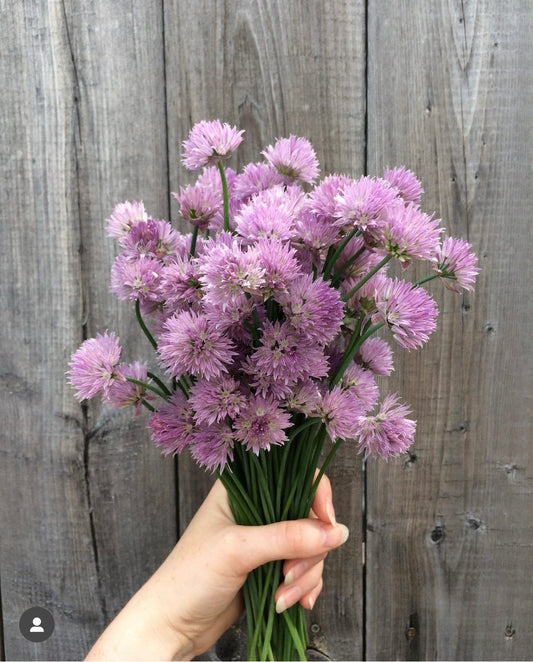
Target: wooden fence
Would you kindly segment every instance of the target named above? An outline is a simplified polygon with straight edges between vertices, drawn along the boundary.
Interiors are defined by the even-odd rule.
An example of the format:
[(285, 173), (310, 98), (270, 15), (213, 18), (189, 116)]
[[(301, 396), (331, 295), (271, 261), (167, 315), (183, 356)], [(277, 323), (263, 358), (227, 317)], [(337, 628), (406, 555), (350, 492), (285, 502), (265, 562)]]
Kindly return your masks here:
[[(303, 135), (313, 141), (324, 173), (380, 174), (384, 166), (405, 164), (419, 175), (425, 187), (424, 208), (436, 210), (451, 233), (469, 238), (479, 256), (482, 272), (474, 295), (454, 296), (430, 284), (441, 310), (439, 329), (424, 350), (396, 355), (396, 370), (388, 388), (399, 389), (418, 419), (417, 441), (410, 456), (389, 462), (369, 460), (364, 477), (360, 457), (347, 443), (331, 471), (338, 517), (352, 529), (349, 544), (328, 558), (325, 590), (309, 620), (314, 659), (524, 660), (533, 656), (533, 386), (532, 211), (533, 4), (526, 0), (150, 0), (1, 0), (0, 125), (2, 190), (1, 221), (2, 386), (1, 413), (1, 600), (3, 656), (7, 660), (65, 660), (82, 658), (100, 631), (165, 557), (201, 501), (209, 481), (189, 459), (164, 460), (149, 442), (145, 418), (76, 402), (65, 378), (68, 360), (85, 335), (116, 329), (132, 360), (147, 355), (148, 345), (136, 330), (131, 311), (109, 295), (109, 274), (114, 249), (103, 224), (116, 201), (141, 198), (154, 217), (178, 220), (169, 193), (192, 179), (180, 164), (180, 144), (196, 120), (219, 117), (247, 130), (237, 165), (259, 158), (259, 150), (278, 136)], [(30, 643), (19, 634), (19, 615), (34, 604), (48, 609), (55, 616), (55, 633), (43, 644)], [(237, 627), (210, 653), (230, 660), (242, 645)]]

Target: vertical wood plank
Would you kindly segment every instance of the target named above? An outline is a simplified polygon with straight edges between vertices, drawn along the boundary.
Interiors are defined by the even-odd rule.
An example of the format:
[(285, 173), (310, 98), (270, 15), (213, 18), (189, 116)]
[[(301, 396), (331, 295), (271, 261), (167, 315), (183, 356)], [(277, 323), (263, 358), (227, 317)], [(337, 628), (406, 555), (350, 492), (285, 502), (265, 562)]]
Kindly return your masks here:
[[(145, 416), (134, 420), (130, 412), (116, 412), (92, 403), (86, 409), (76, 404), (64, 376), (69, 357), (85, 336), (113, 328), (122, 336), (126, 360), (143, 359), (150, 348), (134, 326), (132, 315), (109, 295), (109, 273), (115, 248), (106, 236), (104, 222), (116, 201), (142, 197), (153, 216), (163, 217), (168, 211), (162, 9), (139, 2), (51, 2), (45, 3), (8, 3), (9, 41), (3, 43), (2, 72), (9, 94), (2, 105), (2, 136), (9, 159), (3, 165), (3, 180), (13, 183), (2, 209), (3, 282), (11, 284), (2, 294), (9, 316), (2, 380), (11, 397), (3, 403), (2, 460), (3, 486), (10, 496), (2, 513), (2, 530), (11, 532), (2, 541), (2, 601), (7, 659), (81, 659), (101, 630), (168, 553), (176, 538), (173, 464), (161, 458), (148, 439)], [(53, 636), (43, 644), (26, 643), (17, 629), (20, 613), (32, 604), (49, 608), (57, 625)]]
[[(387, 463), (372, 460), (368, 466), (367, 583), (367, 659), (528, 659), (533, 648), (532, 584), (526, 579), (533, 574), (533, 486), (531, 460), (533, 373), (531, 369), (532, 338), (525, 330), (533, 323), (533, 309), (526, 291), (533, 276), (530, 256), (533, 234), (530, 216), (532, 197), (528, 176), (533, 144), (531, 121), (533, 58), (531, 48), (533, 17), (531, 4), (517, 0), (503, 4), (449, 1), (388, 3), (369, 1), (369, 65), (368, 80), (369, 172), (378, 175), (384, 166), (405, 163), (419, 174), (426, 188), (424, 207), (438, 210), (451, 234), (469, 238), (480, 258), (482, 270), (474, 296), (455, 296), (430, 283), (441, 310), (439, 329), (424, 350), (396, 358), (397, 376), (391, 383), (413, 406), (419, 427), (412, 457)], [(425, 271), (414, 269), (413, 278)]]
[[(193, 3), (180, 1), (165, 5), (165, 38), (166, 44), (170, 181), (171, 191), (194, 179), (194, 174), (186, 172), (180, 165), (181, 144), (194, 123), (203, 119), (221, 118), (246, 130), (244, 142), (232, 166), (237, 168), (250, 161), (263, 160), (259, 152), (277, 137), (293, 134), (306, 136), (315, 146), (323, 173), (338, 172), (361, 174), (364, 168), (364, 116), (365, 24), (364, 2), (294, 0), (290, 2), (241, 0), (237, 1), (203, 0)], [(351, 527), (350, 543), (328, 558), (325, 590), (309, 620), (313, 623), (311, 644), (318, 652), (334, 659), (359, 659), (362, 651), (361, 516), (361, 466), (353, 448), (344, 448), (330, 472), (339, 519)], [(184, 456), (179, 463), (180, 524), (185, 526), (203, 498), (209, 480)], [(220, 642), (218, 654), (236, 655), (242, 637), (236, 632), (233, 641)]]

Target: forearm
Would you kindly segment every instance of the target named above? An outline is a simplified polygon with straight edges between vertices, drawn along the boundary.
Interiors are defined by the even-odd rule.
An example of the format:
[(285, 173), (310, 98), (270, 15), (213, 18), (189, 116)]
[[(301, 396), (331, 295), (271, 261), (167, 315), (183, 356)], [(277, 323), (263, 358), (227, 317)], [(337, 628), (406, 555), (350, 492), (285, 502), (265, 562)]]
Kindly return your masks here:
[(172, 626), (161, 607), (149, 581), (132, 598), (105, 630), (89, 652), (85, 659), (89, 661), (104, 660), (190, 660), (194, 655), (193, 644)]

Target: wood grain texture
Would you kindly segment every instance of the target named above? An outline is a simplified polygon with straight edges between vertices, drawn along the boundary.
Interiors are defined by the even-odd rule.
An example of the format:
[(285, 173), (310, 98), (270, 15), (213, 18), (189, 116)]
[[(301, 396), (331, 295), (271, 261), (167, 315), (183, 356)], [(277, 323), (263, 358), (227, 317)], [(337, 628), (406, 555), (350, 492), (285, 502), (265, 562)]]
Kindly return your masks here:
[[(245, 139), (232, 166), (238, 168), (247, 162), (263, 160), (259, 152), (276, 138), (292, 134), (305, 136), (314, 144), (323, 172), (362, 174), (364, 167), (364, 101), (365, 29), (364, 2), (277, 1), (227, 1), (204, 0), (194, 3), (177, 1), (165, 4), (165, 27), (168, 110), (170, 181), (172, 190), (195, 177), (180, 166), (181, 145), (195, 121), (220, 118), (246, 130)], [(361, 466), (353, 448), (344, 448), (330, 472), (334, 487), (339, 520), (345, 522), (351, 530), (351, 541), (328, 559), (326, 588), (311, 617), (313, 647), (335, 659), (359, 659), (362, 651), (361, 516)], [(203, 498), (209, 481), (187, 457), (179, 462), (180, 525), (184, 528)], [(242, 655), (243, 634), (237, 629), (218, 645), (218, 654), (227, 656)]]
[(367, 659), (529, 659), (533, 650), (532, 585), (526, 578), (533, 574), (533, 489), (531, 460), (533, 372), (531, 368), (532, 340), (526, 330), (533, 322), (533, 309), (523, 286), (533, 278), (530, 255), (533, 236), (530, 215), (532, 197), (529, 177), (533, 140), (531, 120), (533, 11), (529, 2), (409, 2), (369, 2), (368, 140), (370, 173), (380, 173), (384, 165), (406, 164), (418, 173), (426, 187), (425, 207), (437, 210), (452, 235), (468, 237), (480, 257), (482, 270), (474, 296), (456, 296), (431, 283), (441, 311), (439, 329), (424, 350), (397, 358), (397, 376), (390, 385), (412, 403), (419, 427), (411, 460), (385, 463), (371, 461), (368, 468), (367, 577)]
[[(109, 295), (109, 274), (114, 250), (103, 223), (116, 201), (135, 196), (143, 197), (154, 215), (164, 215), (167, 210), (162, 31), (162, 14), (148, 10), (141, 2), (49, 2), (8, 3), (1, 12), (8, 37), (2, 41), (2, 85), (4, 92), (1, 114), (2, 178), (8, 185), (2, 207), (2, 305), (7, 312), (3, 340), (2, 382), (8, 397), (2, 399), (2, 488), (9, 497), (2, 502), (2, 598), (6, 659), (81, 659), (104, 626), (166, 555), (176, 539), (173, 464), (164, 462), (148, 442), (144, 416), (137, 420), (92, 404), (87, 410), (76, 403), (64, 377), (69, 357), (86, 335), (116, 329), (135, 359), (147, 353), (144, 339), (136, 339), (130, 319)], [(32, 644), (23, 639), (17, 626), (21, 613), (32, 604), (47, 607), (55, 617), (56, 631), (44, 644)]]

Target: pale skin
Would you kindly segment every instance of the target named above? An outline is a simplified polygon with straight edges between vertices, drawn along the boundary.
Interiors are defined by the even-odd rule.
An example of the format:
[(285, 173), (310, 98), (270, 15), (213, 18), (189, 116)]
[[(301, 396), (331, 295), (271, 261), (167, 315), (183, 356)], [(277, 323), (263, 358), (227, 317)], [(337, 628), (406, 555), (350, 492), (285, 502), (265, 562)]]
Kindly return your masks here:
[(280, 612), (298, 602), (306, 609), (311, 609), (321, 591), (323, 563), (327, 553), (345, 542), (348, 536), (348, 529), (335, 521), (330, 482), (325, 475), (321, 481), (308, 519), (251, 527), (237, 526), (231, 512), (226, 491), (220, 481), (216, 481), (202, 505), (167, 559), (131, 599), (102, 634), (88, 654), (85, 660), (189, 660), (209, 649), (235, 621), (243, 610), (241, 589), (249, 572), (260, 565), (272, 560), (285, 560), (283, 571), (285, 580), (276, 591), (276, 610)]

